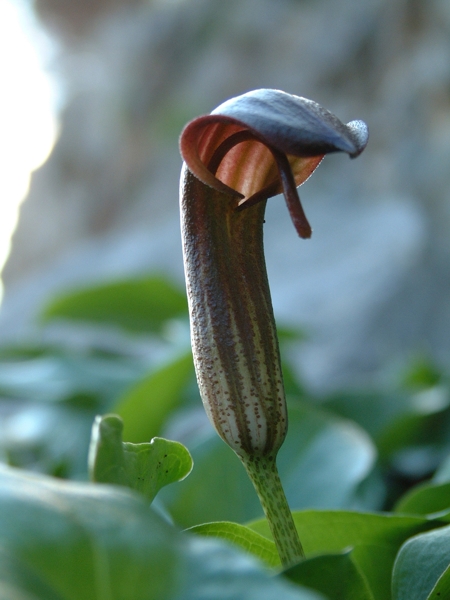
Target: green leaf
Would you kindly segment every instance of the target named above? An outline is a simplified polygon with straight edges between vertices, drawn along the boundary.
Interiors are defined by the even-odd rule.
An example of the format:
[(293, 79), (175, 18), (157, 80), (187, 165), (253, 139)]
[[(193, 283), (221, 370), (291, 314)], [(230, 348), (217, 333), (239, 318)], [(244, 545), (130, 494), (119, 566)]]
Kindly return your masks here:
[(435, 433), (435, 429), (429, 430), (430, 425), (442, 418), (442, 412), (449, 408), (450, 398), (447, 388), (442, 385), (429, 388), (417, 390), (413, 392), (370, 392), (344, 393), (333, 396), (326, 400), (324, 406), (348, 418), (354, 420), (367, 430), (375, 440), (381, 452), (386, 455), (408, 444), (415, 444), (434, 439), (430, 434)]
[(446, 598), (450, 598), (450, 567), (447, 568), (442, 575), (438, 580), (433, 588), (432, 592), (428, 595), (428, 600), (441, 600)]
[(394, 566), (393, 575), (393, 600), (444, 600), (450, 597), (450, 525), (415, 537), (407, 541), (401, 549)]
[[(373, 444), (365, 433), (357, 426), (347, 421), (311, 407), (298, 405), (289, 409), (289, 430), (287, 438), (280, 452), (278, 462), (280, 475), (291, 508), (314, 507), (340, 507), (353, 505), (355, 495), (361, 483), (369, 474), (375, 458)], [(194, 444), (185, 443), (192, 455), (196, 467), (190, 477), (179, 486), (176, 494), (170, 489), (162, 491), (162, 497), (175, 520), (185, 528), (201, 523), (216, 521), (230, 521), (244, 523), (261, 515), (262, 511), (255, 492), (240, 462), (229, 448), (212, 430), (210, 436)]]
[[(423, 518), (386, 514), (364, 513), (345, 511), (303, 511), (292, 514), (307, 557), (316, 554), (325, 554), (341, 552), (352, 546), (352, 559), (366, 579), (375, 600), (389, 600), (390, 594), (392, 569), (397, 552), (406, 539), (418, 533), (445, 524), (438, 521), (429, 521)], [(247, 525), (258, 533), (272, 539), (267, 521), (264, 519)]]
[(41, 599), (52, 600), (62, 600), (62, 596), (51, 587), (20, 559), (13, 554), (11, 554), (4, 549), (0, 547), (0, 596), (1, 600), (37, 600)]
[(294, 566), (284, 571), (283, 575), (292, 581), (325, 593), (332, 600), (374, 600), (365, 578), (352, 558), (352, 551), (348, 550), (337, 554), (326, 554), (309, 558)]
[(443, 374), (441, 370), (430, 356), (424, 354), (420, 354), (412, 358), (412, 359), (404, 371), (401, 375), (401, 383), (405, 388), (416, 389), (430, 388), (442, 382)]
[[(171, 565), (176, 555), (173, 530), (148, 508), (147, 504), (127, 491), (100, 486), (59, 481), (27, 474), (0, 466), (0, 545), (9, 563), (8, 574), (9, 586), (31, 589), (37, 579), (44, 588), (49, 588), (53, 595), (44, 596), (39, 593), (38, 599), (54, 598), (72, 600), (133, 598), (133, 600), (143, 600), (168, 598), (173, 588), (171, 577)], [(153, 577), (147, 576), (150, 567)]]
[(308, 337), (307, 333), (299, 327), (294, 327), (290, 325), (288, 326), (284, 326), (277, 323), (277, 333), (281, 346), (285, 343), (294, 342), (300, 342), (305, 341)]
[(237, 546), (256, 557), (271, 567), (280, 567), (280, 561), (276, 547), (274, 542), (248, 528), (248, 527), (235, 523), (222, 521), (224, 522), (215, 522), (194, 526), (185, 531), (207, 537), (212, 537), (226, 540)]
[(170, 414), (180, 403), (182, 399), (182, 393), (188, 383), (194, 375), (192, 356), (191, 351), (152, 373), (131, 387), (117, 402), (111, 411), (121, 416), (125, 424), (124, 437), (127, 441), (138, 443), (148, 440), (159, 434), (164, 423)]
[(289, 408), (289, 426), (288, 435), (279, 453), (277, 461), (284, 489), (290, 505), (292, 509), (311, 508), (341, 508), (351, 506), (360, 484), (367, 478), (374, 466), (376, 458), (376, 450), (372, 441), (363, 429), (354, 423), (313, 407), (299, 404)]
[(79, 393), (90, 394), (109, 401), (125, 391), (130, 384), (143, 374), (143, 367), (139, 363), (133, 362), (128, 358), (117, 356), (100, 356), (83, 352), (78, 354), (72, 350), (66, 351), (49, 348), (47, 352), (33, 358), (23, 356), (0, 361), (0, 394), (11, 397), (32, 402), (63, 402)]
[(217, 521), (227, 521), (243, 523), (262, 514), (262, 510), (255, 492), (242, 465), (239, 460), (226, 444), (218, 437), (215, 431), (211, 431), (210, 435), (205, 439), (201, 440), (197, 445), (186, 443), (194, 461), (195, 467), (189, 477), (178, 486), (177, 494), (173, 489), (167, 488), (161, 491), (160, 497), (173, 518), (181, 527), (186, 528), (202, 523)]
[(151, 502), (161, 488), (169, 484), (184, 479), (192, 469), (192, 459), (187, 449), (180, 443), (160, 438), (153, 438), (150, 443), (135, 444), (122, 442), (123, 420), (115, 415), (107, 415), (102, 417), (96, 417), (93, 427), (89, 456), (89, 467), (90, 477), (92, 481), (122, 485), (138, 491), (147, 497)]
[(354, 392), (352, 391), (333, 394), (324, 400), (323, 406), (332, 411), (359, 424), (370, 434), (373, 439), (377, 441), (387, 427), (394, 422), (404, 414), (410, 411), (410, 395), (405, 393), (369, 391), (362, 390)]
[(39, 472), (44, 472), (74, 479), (87, 479), (87, 453), (93, 420), (97, 414), (109, 412), (112, 403), (134, 382), (146, 372), (142, 362), (117, 354), (98, 353), (42, 346), (35, 356), (19, 351), (0, 360), (0, 396), (4, 397), (3, 402), (11, 402), (7, 418), (3, 420), (0, 446), (10, 464)]
[(395, 508), (395, 512), (400, 513), (406, 513), (422, 515), (428, 515), (446, 510), (450, 510), (450, 482), (439, 484), (425, 483), (415, 487), (402, 497)]
[(272, 600), (276, 599), (289, 600), (326, 600), (326, 597), (319, 593), (296, 585), (284, 579), (273, 577), (269, 570), (249, 556), (239, 552), (229, 544), (219, 540), (208, 539), (193, 535), (187, 564), (185, 568), (186, 573), (183, 588), (174, 600)]
[(432, 482), (437, 483), (445, 483), (450, 482), (450, 456), (447, 455), (437, 469), (432, 478)]
[(67, 482), (30, 474), (0, 466), (0, 599), (5, 600), (221, 600), (247, 599), (270, 600), (277, 597), (286, 600), (323, 600), (323, 596), (270, 576), (267, 570), (250, 557), (223, 542), (180, 533), (159, 517), (142, 497), (124, 488)]
[(43, 310), (42, 317), (44, 322), (56, 319), (64, 319), (97, 323), (118, 326), (135, 333), (150, 333), (159, 332), (166, 321), (187, 314), (187, 301), (184, 293), (161, 277), (124, 280), (93, 286), (60, 296), (49, 303)]
[[(447, 425), (444, 410), (445, 409), (434, 412), (426, 413), (417, 412), (406, 414), (400, 417), (394, 422), (389, 425), (378, 439), (377, 444), (381, 457), (386, 458), (397, 455), (410, 447), (414, 450), (421, 449), (430, 449), (444, 440), (442, 438), (446, 436)], [(417, 477), (423, 476), (423, 472), (419, 471)], [(421, 392), (416, 395), (422, 394)]]

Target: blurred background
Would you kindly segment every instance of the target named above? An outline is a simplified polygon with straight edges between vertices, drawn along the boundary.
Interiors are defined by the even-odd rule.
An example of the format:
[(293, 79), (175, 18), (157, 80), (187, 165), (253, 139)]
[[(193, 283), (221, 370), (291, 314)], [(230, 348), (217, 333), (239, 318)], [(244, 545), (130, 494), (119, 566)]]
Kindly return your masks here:
[[(345, 122), (359, 118), (369, 123), (370, 145), (355, 162), (341, 155), (328, 156), (313, 177), (299, 191), (314, 232), (311, 241), (298, 240), (281, 198), (270, 199), (266, 224), (266, 255), (277, 321), (286, 331), (289, 380), (298, 395), (326, 400), (339, 391), (374, 390), (391, 407), (400, 379), (431, 387), (434, 395), (409, 405), (428, 417), (448, 410), (448, 391), (442, 389), (450, 353), (450, 168), (450, 3), (446, 0), (111, 0), (26, 0), (4, 3), (20, 26), (3, 52), (5, 89), (10, 100), (1, 117), (8, 126), (16, 109), (14, 132), (2, 148), (1, 243), (6, 260), (2, 273), (4, 292), (0, 315), (0, 341), (7, 366), (0, 366), (0, 388), (4, 390), (5, 440), (41, 434), (33, 412), (18, 417), (14, 394), (31, 410), (31, 397), (75, 398), (95, 414), (95, 393), (108, 388), (104, 408), (110, 409), (122, 391), (169, 355), (168, 347), (188, 347), (186, 321), (173, 313), (157, 336), (127, 335), (113, 327), (106, 330), (86, 305), (77, 325), (65, 323), (79, 310), (54, 304), (54, 299), (79, 288), (163, 276), (175, 295), (184, 293), (178, 210), (178, 182), (181, 163), (176, 142), (183, 125), (193, 117), (208, 112), (228, 98), (259, 87), (275, 88), (316, 100)], [(128, 358), (106, 372), (101, 362), (94, 387), (74, 385), (74, 352), (119, 352)], [(437, 451), (429, 439), (408, 441), (414, 481), (433, 471), (449, 447), (447, 431)], [(6, 258), (17, 198), (26, 191), (5, 184), (19, 179), (16, 169), (34, 169)], [(366, 446), (366, 465), (358, 476), (358, 486), (373, 466)], [(92, 382), (93, 363), (76, 366)], [(102, 308), (116, 306), (116, 323), (124, 307), (106, 299)], [(1, 38), (6, 45), (6, 33), (15, 31), (3, 18)], [(66, 365), (48, 361), (50, 347)], [(341, 402), (328, 400), (341, 415), (348, 416)], [(397, 465), (404, 477), (409, 469)], [(21, 50), (12, 50), (20, 38)]]

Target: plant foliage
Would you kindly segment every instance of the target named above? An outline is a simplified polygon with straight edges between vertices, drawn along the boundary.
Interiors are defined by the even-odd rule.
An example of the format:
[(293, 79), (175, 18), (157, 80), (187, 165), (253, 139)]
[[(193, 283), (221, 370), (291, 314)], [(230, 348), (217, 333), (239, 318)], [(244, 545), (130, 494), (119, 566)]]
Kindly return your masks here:
[[(213, 431), (201, 409), (187, 343), (165, 334), (175, 325), (182, 331), (187, 320), (183, 292), (159, 278), (108, 284), (61, 297), (44, 310), (45, 322), (88, 323), (121, 332), (112, 348), (100, 340), (81, 350), (66, 344), (37, 343), (32, 347), (5, 347), (0, 350), (0, 402), (2, 434), (0, 448), (0, 598), (34, 600), (196, 600), (200, 599), (375, 600), (440, 600), (450, 597), (450, 402), (448, 373), (422, 356), (414, 358), (389, 386), (349, 392), (343, 389), (320, 399), (307, 392), (282, 346), (289, 383), (289, 434), (279, 456), (279, 467), (307, 559), (283, 571), (259, 503), (239, 461)], [(123, 301), (125, 289), (134, 293), (131, 305)], [(282, 340), (292, 345), (288, 329)], [(144, 337), (151, 351), (142, 348)]]

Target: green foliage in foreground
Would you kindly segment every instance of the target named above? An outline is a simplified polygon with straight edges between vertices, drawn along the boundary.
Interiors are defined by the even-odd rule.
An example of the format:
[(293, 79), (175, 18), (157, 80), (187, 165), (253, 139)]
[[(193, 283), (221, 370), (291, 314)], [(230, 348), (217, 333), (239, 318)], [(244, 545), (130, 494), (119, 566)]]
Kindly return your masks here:
[(89, 472), (92, 481), (119, 485), (131, 488), (141, 493), (151, 502), (161, 488), (171, 483), (184, 479), (192, 469), (193, 461), (188, 451), (180, 442), (171, 441), (161, 438), (154, 438), (148, 443), (133, 444), (122, 442), (123, 420), (116, 415), (108, 415), (103, 417), (96, 417), (93, 428), (88, 460)]
[[(441, 600), (450, 598), (450, 392), (448, 373), (420, 356), (388, 387), (349, 393), (344, 390), (319, 399), (306, 393), (291, 365), (285, 364), (290, 420), (289, 436), (279, 455), (279, 469), (306, 554), (306, 560), (284, 571), (254, 492), (239, 461), (213, 431), (205, 417), (195, 385), (186, 327), (184, 295), (160, 277), (112, 283), (57, 299), (44, 311), (46, 322), (92, 323), (99, 337), (82, 351), (66, 344), (0, 349), (0, 457), (5, 465), (0, 468), (0, 599), (11, 600), (184, 600), (292, 600)], [(115, 344), (103, 342), (102, 332), (115, 330)], [(281, 344), (294, 344), (296, 335), (286, 330)]]
[(194, 537), (180, 532), (151, 510), (143, 497), (118, 487), (59, 481), (47, 477), (28, 474), (3, 466), (0, 470), (0, 537), (2, 541), (0, 553), (0, 597), (5, 599), (74, 600), (196, 600), (210, 597), (210, 590), (218, 589), (223, 598), (239, 598), (235, 590), (244, 590), (247, 598), (285, 598), (289, 600), (318, 600), (320, 596), (273, 577), (261, 564), (229, 546), (214, 540)]

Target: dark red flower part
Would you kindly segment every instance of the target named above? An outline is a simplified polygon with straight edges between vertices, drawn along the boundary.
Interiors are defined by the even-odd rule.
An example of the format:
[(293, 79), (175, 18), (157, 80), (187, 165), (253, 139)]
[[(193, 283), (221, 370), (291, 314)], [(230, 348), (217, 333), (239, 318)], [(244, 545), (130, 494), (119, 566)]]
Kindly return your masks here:
[(345, 125), (338, 118), (315, 102), (277, 90), (259, 89), (229, 100), (222, 104), (209, 115), (196, 118), (185, 127), (180, 138), (180, 150), (188, 169), (203, 183), (221, 192), (240, 198), (237, 210), (241, 210), (263, 200), (283, 192), (293, 222), (300, 236), (306, 238), (311, 236), (311, 228), (304, 214), (296, 188), (307, 180), (320, 163), (325, 154), (333, 152), (346, 152), (353, 159), (364, 150), (368, 140), (368, 130), (364, 121), (352, 121)]

